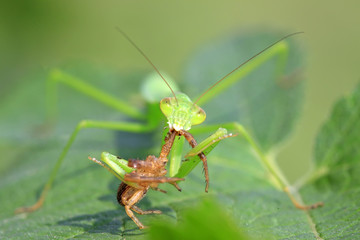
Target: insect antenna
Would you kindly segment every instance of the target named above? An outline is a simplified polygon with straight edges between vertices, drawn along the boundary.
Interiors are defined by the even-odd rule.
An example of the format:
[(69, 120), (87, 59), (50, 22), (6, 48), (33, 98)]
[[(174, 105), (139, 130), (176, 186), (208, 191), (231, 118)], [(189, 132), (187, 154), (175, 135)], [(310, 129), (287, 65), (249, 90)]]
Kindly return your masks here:
[(178, 105), (178, 101), (174, 92), (170, 85), (163, 76), (158, 69), (147, 56), (135, 43), (129, 36), (118, 27), (115, 28), (133, 45), (137, 50), (148, 62), (158, 74), (163, 80), (169, 88), (174, 96), (177, 103)]
[(194, 105), (206, 94), (210, 91), (217, 85), (234, 72), (239, 69), (246, 64), (261, 54), (275, 45), (280, 42), (290, 37), (295, 35), (305, 33), (303, 32), (296, 32), (287, 35), (281, 38), (268, 46), (251, 57), (242, 63), (237, 67), (216, 82), (210, 87), (202, 94), (200, 96), (194, 103)]

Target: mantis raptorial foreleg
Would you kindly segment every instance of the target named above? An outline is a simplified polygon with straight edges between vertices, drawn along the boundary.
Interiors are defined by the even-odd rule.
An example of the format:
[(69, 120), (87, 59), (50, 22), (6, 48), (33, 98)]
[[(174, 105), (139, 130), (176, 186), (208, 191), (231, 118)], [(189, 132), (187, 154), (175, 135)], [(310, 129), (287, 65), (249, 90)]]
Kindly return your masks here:
[(208, 155), (215, 147), (220, 141), (226, 138), (232, 137), (236, 136), (236, 134), (228, 133), (226, 129), (220, 127), (217, 131), (207, 138), (192, 148), (185, 156), (185, 160), (181, 165), (176, 174), (174, 177), (179, 177), (181, 178), (187, 176), (195, 167), (200, 161), (203, 161), (200, 154)]
[[(208, 192), (209, 184), (209, 174), (208, 170), (207, 159), (204, 153), (202, 151), (197, 154), (201, 160), (203, 164), (204, 173), (205, 175), (205, 179), (206, 183), (205, 192)], [(184, 131), (180, 131), (180, 134), (183, 135), (188, 142), (192, 148), (195, 148), (198, 144), (193, 136), (188, 132)]]
[[(175, 153), (173, 150), (173, 154), (177, 157), (173, 160), (172, 164), (173, 168), (171, 168), (170, 176), (173, 176), (177, 171), (180, 166), (181, 163), (180, 163), (182, 148), (182, 144), (180, 144), (181, 148), (178, 149), (178, 148), (177, 144), (173, 144), (176, 139), (175, 136), (184, 136), (184, 137), (192, 148), (195, 148), (198, 144), (193, 136), (188, 132), (184, 130), (177, 131), (173, 129), (171, 129), (167, 134), (165, 141), (166, 143), (163, 145), (162, 150), (160, 154), (160, 158), (162, 158), (166, 159), (172, 149), (174, 145), (176, 150)], [(209, 182), (209, 176), (208, 172), (207, 159), (204, 153), (199, 151), (198, 155), (201, 160), (203, 163), (203, 167), (205, 174), (206, 183), (205, 192), (208, 192)], [(173, 161), (177, 162), (175, 165)], [(178, 168), (175, 169), (174, 165)]]

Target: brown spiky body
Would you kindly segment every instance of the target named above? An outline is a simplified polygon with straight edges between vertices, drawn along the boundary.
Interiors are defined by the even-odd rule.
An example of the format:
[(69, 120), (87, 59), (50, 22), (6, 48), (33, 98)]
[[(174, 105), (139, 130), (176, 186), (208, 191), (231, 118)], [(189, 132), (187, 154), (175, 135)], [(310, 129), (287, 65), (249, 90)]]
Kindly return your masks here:
[[(124, 181), (120, 185), (117, 192), (117, 199), (119, 204), (123, 205), (127, 214), (137, 225), (141, 229), (145, 228), (145, 227), (134, 214), (132, 211), (142, 215), (152, 213), (159, 214), (162, 212), (158, 210), (152, 210), (144, 211), (135, 205), (137, 203), (144, 197), (149, 189), (160, 191), (166, 193), (166, 191), (159, 189), (158, 186), (161, 183), (168, 183), (173, 184), (180, 192), (181, 190), (176, 183), (178, 181), (185, 180), (182, 178), (173, 178), (165, 177), (167, 171), (165, 167), (168, 161), (167, 157), (171, 149), (176, 134), (175, 132), (167, 135), (165, 139), (165, 143), (162, 148), (159, 159), (151, 154), (144, 160), (140, 160), (130, 159), (128, 162), (128, 166), (137, 169), (134, 171), (124, 175)], [(136, 183), (138, 187), (133, 187), (124, 182), (131, 182)]]

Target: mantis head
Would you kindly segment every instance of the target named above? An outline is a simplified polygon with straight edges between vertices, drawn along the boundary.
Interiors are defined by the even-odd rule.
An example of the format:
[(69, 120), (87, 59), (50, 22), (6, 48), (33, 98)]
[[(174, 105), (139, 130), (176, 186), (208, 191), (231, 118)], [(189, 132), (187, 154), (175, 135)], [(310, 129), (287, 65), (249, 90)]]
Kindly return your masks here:
[(184, 130), (188, 131), (192, 125), (197, 125), (202, 123), (206, 118), (206, 114), (204, 110), (197, 105), (193, 103), (187, 95), (182, 93), (177, 93), (176, 97), (171, 97), (165, 98), (160, 101), (160, 108), (161, 110), (168, 120), (169, 127), (177, 131)]

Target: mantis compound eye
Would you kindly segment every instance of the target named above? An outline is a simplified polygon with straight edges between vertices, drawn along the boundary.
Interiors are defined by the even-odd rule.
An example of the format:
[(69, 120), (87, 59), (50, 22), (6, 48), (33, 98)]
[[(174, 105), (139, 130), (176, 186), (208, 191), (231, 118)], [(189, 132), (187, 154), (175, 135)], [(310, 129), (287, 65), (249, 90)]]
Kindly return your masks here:
[(206, 117), (206, 115), (205, 111), (201, 108), (197, 106), (197, 111), (193, 116), (191, 120), (191, 124), (193, 125), (197, 125), (200, 124), (205, 121)]
[(173, 111), (173, 108), (170, 96), (169, 98), (165, 98), (160, 101), (160, 108), (164, 115), (167, 117), (171, 115)]

